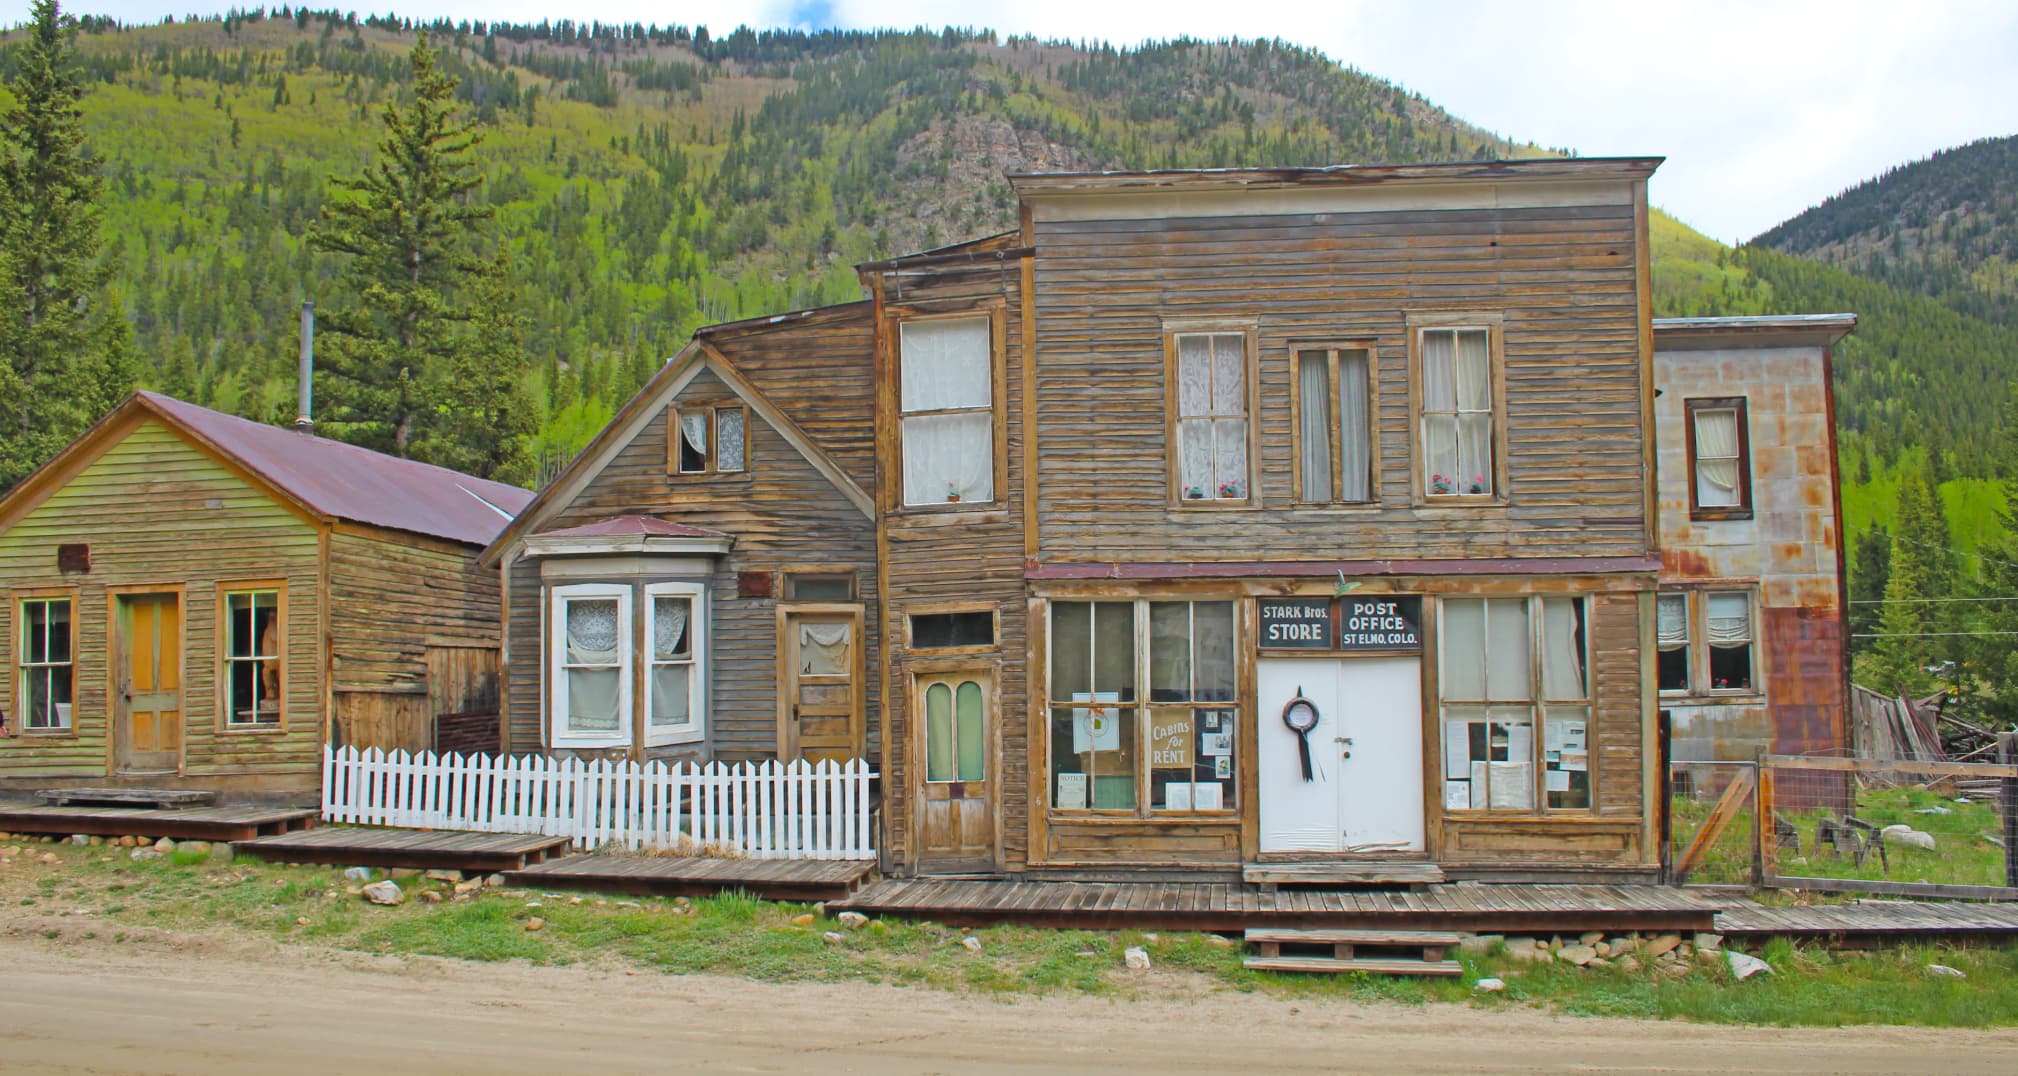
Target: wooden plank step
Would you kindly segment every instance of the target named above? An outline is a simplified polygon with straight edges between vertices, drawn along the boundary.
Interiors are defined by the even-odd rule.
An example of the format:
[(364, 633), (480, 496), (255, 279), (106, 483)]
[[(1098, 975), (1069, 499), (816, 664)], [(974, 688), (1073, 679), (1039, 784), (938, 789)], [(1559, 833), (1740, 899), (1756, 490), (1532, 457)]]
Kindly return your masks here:
[(1427, 885), (1444, 883), (1445, 875), (1436, 864), (1423, 862), (1375, 860), (1340, 860), (1249, 863), (1243, 867), (1243, 880), (1251, 885), (1330, 886)]
[(214, 803), (217, 794), (213, 791), (201, 790), (112, 787), (78, 787), (39, 790), (36, 795), (47, 803), (59, 806), (76, 804), (111, 805), (152, 805), (163, 809), (191, 806), (205, 806)]
[(1453, 976), (1463, 974), (1462, 965), (1455, 960), (1430, 961), (1383, 957), (1379, 958), (1358, 957), (1347, 959), (1312, 956), (1252, 956), (1244, 959), (1243, 964), (1248, 969), (1316, 973), (1343, 973), (1356, 971), (1392, 975), (1422, 975)]
[(1332, 945), (1337, 944), (1406, 947), (1420, 946), (1455, 947), (1461, 943), (1464, 935), (1454, 932), (1420, 931), (1373, 929), (1324, 929), (1250, 928), (1244, 932), (1247, 942), (1269, 942), (1289, 944)]

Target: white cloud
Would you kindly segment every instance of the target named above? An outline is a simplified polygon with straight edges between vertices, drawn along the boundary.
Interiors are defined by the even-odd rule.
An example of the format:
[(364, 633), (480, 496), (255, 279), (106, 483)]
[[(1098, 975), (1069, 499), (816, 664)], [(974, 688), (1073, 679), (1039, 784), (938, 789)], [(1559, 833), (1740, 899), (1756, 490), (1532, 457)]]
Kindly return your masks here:
[[(1722, 240), (1744, 239), (1884, 169), (1975, 138), (2018, 133), (2018, 8), (2003, 0), (1722, 0), (1666, 5), (1594, 0), (1403, 2), (1395, 0), (1329, 0), (1323, 3), (1205, 0), (964, 0), (729, 0), (693, 5), (637, 0), (382, 0), (370, 7), (416, 17), (703, 23), (720, 33), (737, 25), (783, 26), (810, 12), (846, 27), (975, 26), (1054, 39), (1102, 39), (1121, 44), (1172, 37), (1280, 37), (1410, 88), (1462, 118), (1510, 137), (1595, 155), (1665, 155), (1669, 160), (1653, 182), (1654, 201)], [(154, 22), (176, 0), (78, 0), (70, 9)]]

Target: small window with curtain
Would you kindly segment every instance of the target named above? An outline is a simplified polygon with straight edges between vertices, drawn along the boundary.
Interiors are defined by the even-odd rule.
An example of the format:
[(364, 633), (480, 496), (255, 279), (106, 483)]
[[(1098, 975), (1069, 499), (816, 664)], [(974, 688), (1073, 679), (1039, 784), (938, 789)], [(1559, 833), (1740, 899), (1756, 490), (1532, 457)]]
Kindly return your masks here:
[(900, 325), (900, 394), (903, 503), (908, 506), (985, 503), (994, 501), (995, 403), (991, 319), (982, 316), (909, 320)]
[(1747, 592), (1709, 592), (1704, 595), (1709, 685), (1710, 692), (1749, 692), (1754, 690), (1754, 637), (1751, 595)]
[(553, 588), (552, 633), (550, 688), (552, 695), (553, 746), (563, 747), (620, 745), (630, 743), (630, 697), (631, 587), (613, 584), (579, 584)]
[(1239, 503), (1250, 501), (1247, 335), (1239, 332), (1201, 333), (1174, 333), (1172, 343), (1175, 382), (1173, 428), (1176, 450), (1174, 473), (1179, 504)]
[(1494, 395), (1491, 329), (1482, 326), (1418, 329), (1420, 372), (1420, 451), (1423, 493), (1429, 498), (1494, 497), (1497, 493), (1495, 449), (1498, 403)]
[(283, 628), (277, 589), (225, 592), (225, 628), (226, 728), (237, 729), (279, 726), (281, 718)]
[(1294, 497), (1301, 503), (1368, 503), (1374, 500), (1373, 473), (1372, 374), (1370, 353), (1365, 349), (1301, 348), (1295, 351), (1294, 407), (1296, 414), (1297, 456)]
[(1692, 520), (1747, 519), (1752, 518), (1748, 423), (1745, 397), (1686, 399), (1685, 407)]
[(17, 669), (19, 727), (26, 732), (56, 733), (71, 732), (74, 682), (74, 605), (69, 597), (26, 599), (19, 603)]
[(1687, 593), (1662, 593), (1657, 596), (1657, 673), (1658, 691), (1665, 693), (1686, 693), (1690, 688), (1690, 622), (1689, 599)]
[(699, 728), (699, 715), (704, 711), (704, 681), (701, 661), (706, 637), (704, 595), (699, 584), (651, 584), (646, 588), (648, 609), (645, 682), (648, 694), (645, 735), (648, 747), (686, 739)]
[(692, 405), (674, 408), (669, 412), (671, 469), (674, 473), (691, 475), (744, 473), (747, 466), (747, 410), (741, 406), (719, 406)]

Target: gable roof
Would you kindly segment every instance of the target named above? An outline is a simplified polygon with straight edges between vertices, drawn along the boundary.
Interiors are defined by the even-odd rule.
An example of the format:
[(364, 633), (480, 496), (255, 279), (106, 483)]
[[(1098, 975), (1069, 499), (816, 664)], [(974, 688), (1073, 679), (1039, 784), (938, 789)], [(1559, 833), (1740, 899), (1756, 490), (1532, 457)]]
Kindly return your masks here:
[(135, 394), (0, 501), (0, 527), (11, 521), (9, 510), (32, 499), (63, 472), (83, 466), (109, 446), (109, 434), (148, 416), (158, 419), (183, 438), (245, 470), (310, 515), (434, 537), (477, 546), (484, 545), (533, 499), (532, 491), (420, 462), (398, 458), (343, 442), (252, 421), (144, 390)]

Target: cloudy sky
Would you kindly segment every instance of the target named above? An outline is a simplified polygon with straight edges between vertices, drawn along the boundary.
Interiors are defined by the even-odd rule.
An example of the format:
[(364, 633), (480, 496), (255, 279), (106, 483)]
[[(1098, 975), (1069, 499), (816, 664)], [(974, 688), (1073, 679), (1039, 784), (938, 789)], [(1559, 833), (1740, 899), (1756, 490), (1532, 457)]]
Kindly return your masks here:
[[(737, 25), (859, 28), (964, 25), (1058, 40), (1101, 39), (1121, 45), (1163, 37), (1280, 37), (1410, 88), (1464, 119), (1510, 137), (1594, 155), (1664, 155), (1668, 161), (1654, 180), (1653, 201), (1725, 242), (1746, 239), (1836, 192), (1889, 167), (1977, 138), (2018, 134), (2018, 5), (2006, 0), (1669, 0), (1664, 4), (1623, 0), (1326, 0), (1320, 3), (1238, 0), (715, 0), (702, 4), (652, 0), (382, 0), (368, 9), (413, 16), (538, 21), (542, 18), (707, 25), (718, 34)], [(202, 0), (71, 0), (65, 10), (108, 14), (133, 23), (210, 9)], [(24, 18), (29, 0), (0, 0), (0, 24)]]

